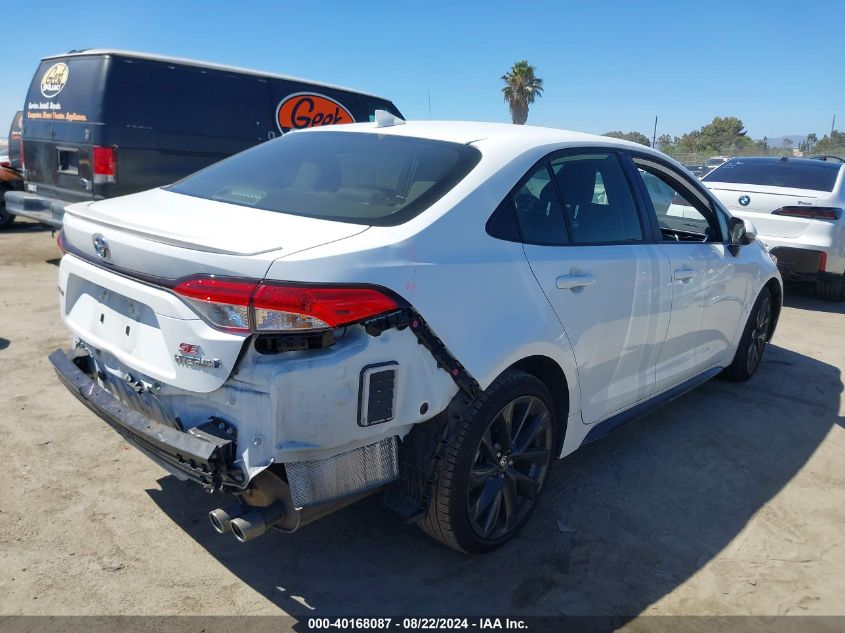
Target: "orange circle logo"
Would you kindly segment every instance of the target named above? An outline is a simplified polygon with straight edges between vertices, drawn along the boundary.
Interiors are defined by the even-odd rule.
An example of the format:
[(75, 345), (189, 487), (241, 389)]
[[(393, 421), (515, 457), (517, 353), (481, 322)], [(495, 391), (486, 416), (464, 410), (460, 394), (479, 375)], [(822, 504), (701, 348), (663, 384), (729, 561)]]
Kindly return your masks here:
[(289, 96), (280, 103), (277, 109), (276, 116), (277, 125), (283, 134), (293, 129), (301, 129), (328, 125), (354, 123), (355, 119), (347, 109), (337, 101), (326, 96), (312, 93), (299, 93)]

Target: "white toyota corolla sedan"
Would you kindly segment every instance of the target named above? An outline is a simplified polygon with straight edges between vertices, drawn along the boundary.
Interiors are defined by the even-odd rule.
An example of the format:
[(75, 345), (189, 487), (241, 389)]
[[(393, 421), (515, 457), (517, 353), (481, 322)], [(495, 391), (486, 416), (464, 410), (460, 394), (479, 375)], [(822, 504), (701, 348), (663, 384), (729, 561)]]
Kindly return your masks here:
[[(73, 350), (53, 352), (50, 359), (64, 384), (95, 413), (170, 473), (232, 496), (231, 506), (211, 512), (213, 527), (245, 542), (274, 527), (286, 532), (380, 490), (389, 506), (450, 547), (472, 553), (484, 553), (509, 541), (526, 523), (542, 494), (553, 461), (719, 374), (742, 381), (753, 375), (778, 320), (783, 288), (775, 265), (748, 225), (734, 217), (682, 166), (652, 149), (610, 138), (527, 126), (455, 122), (404, 122), (379, 112), (376, 122), (295, 132), (241, 153), (170, 186), (130, 196), (69, 206), (59, 242), (63, 250), (59, 288), (62, 317), (73, 336)], [(674, 192), (671, 205), (651, 199), (665, 187)], [(656, 178), (664, 187), (645, 186)]]

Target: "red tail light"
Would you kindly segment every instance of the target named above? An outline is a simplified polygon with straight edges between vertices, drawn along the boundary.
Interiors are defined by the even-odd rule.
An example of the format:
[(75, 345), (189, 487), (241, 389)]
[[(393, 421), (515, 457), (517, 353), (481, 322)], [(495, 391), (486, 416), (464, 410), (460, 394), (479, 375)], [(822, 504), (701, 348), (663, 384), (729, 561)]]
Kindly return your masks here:
[(836, 220), (842, 217), (843, 212), (842, 208), (828, 207), (798, 206), (788, 206), (777, 209), (771, 213), (774, 215), (812, 219)]
[(112, 147), (104, 147), (94, 146), (92, 153), (92, 158), (93, 178), (94, 182), (99, 184), (112, 182), (116, 182), (117, 161), (116, 150)]
[(823, 251), (820, 252), (820, 257), (819, 272), (825, 272), (826, 270), (827, 256), (827, 252)]
[(223, 330), (239, 332), (280, 332), (327, 329), (347, 325), (397, 309), (398, 305), (392, 297), (375, 288), (285, 284), (209, 278), (200, 278), (183, 281), (173, 290), (185, 299), (213, 326)]

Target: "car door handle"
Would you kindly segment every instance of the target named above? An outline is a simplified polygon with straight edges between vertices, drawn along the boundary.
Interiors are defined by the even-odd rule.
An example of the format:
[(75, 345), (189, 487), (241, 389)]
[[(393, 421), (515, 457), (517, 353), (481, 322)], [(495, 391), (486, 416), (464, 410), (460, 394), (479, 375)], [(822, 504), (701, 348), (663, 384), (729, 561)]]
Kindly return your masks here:
[(559, 289), (568, 289), (574, 291), (579, 291), (584, 288), (592, 285), (596, 283), (596, 279), (591, 274), (572, 271), (571, 274), (560, 276), (556, 278), (556, 287)]
[(688, 282), (696, 276), (696, 273), (691, 267), (685, 266), (684, 267), (677, 269), (673, 272), (673, 278), (684, 283)]

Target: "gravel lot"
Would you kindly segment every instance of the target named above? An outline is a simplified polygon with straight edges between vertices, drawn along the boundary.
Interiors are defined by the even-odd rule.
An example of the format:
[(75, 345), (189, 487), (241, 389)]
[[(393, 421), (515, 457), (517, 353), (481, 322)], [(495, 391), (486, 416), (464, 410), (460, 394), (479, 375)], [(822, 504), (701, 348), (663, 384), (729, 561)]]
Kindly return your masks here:
[(540, 508), (520, 537), (504, 549), (480, 559), (458, 555), (403, 524), (374, 497), (290, 535), (274, 534), (245, 545), (213, 533), (205, 514), (224, 500), (172, 478), (124, 442), (59, 385), (46, 355), (69, 340), (58, 315), (56, 285), (58, 252), (48, 230), (23, 222), (0, 234), (0, 447), (6, 463), (0, 495), (0, 614), (289, 614), (298, 619), (326, 615), (427, 613), (432, 614), (603, 614), (632, 616), (652, 614), (845, 614), (845, 442), (842, 370), (845, 365), (845, 305), (825, 304), (795, 292), (788, 298), (775, 339), (756, 378), (739, 386), (716, 380), (559, 463)]

